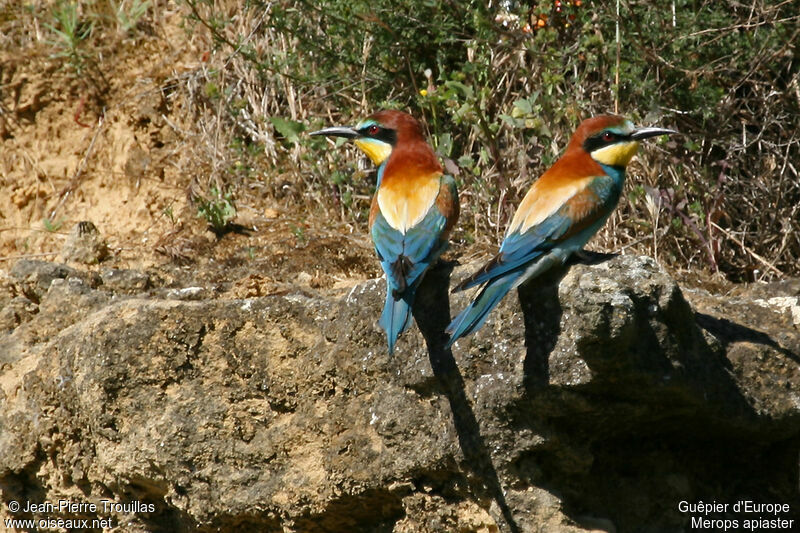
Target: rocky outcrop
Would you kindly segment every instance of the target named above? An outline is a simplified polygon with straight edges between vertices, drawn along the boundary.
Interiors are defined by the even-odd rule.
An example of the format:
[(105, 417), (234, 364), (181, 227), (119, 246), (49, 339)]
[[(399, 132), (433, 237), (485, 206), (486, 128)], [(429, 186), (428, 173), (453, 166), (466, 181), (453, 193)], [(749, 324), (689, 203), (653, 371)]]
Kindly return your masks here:
[[(386, 355), (385, 338), (375, 323), (385, 291), (382, 279), (365, 282), (336, 297), (303, 290), (251, 299), (183, 298), (181, 292), (160, 287), (145, 274), (125, 271), (95, 275), (48, 263), (20, 262), (10, 271), (0, 318), (0, 462), (1, 518), (111, 519), (119, 531), (475, 531), (688, 531), (697, 516), (712, 520), (775, 519), (766, 512), (736, 513), (732, 507), (738, 501), (790, 504), (777, 518), (797, 521), (798, 445), (800, 441), (800, 336), (791, 316), (800, 288), (787, 284), (757, 298), (721, 296), (683, 290), (649, 258), (620, 256), (593, 265), (575, 264), (507, 297), (480, 332), (457, 343), (451, 351), (442, 349), (450, 307), (460, 310), (469, 295), (448, 295), (449, 278), (461, 279), (470, 269), (442, 265), (427, 276), (414, 311), (418, 325), (402, 336), (393, 359)], [(8, 502), (57, 502), (61, 499), (96, 503), (98, 511), (10, 512)], [(723, 512), (697, 512), (699, 501), (729, 504)]]

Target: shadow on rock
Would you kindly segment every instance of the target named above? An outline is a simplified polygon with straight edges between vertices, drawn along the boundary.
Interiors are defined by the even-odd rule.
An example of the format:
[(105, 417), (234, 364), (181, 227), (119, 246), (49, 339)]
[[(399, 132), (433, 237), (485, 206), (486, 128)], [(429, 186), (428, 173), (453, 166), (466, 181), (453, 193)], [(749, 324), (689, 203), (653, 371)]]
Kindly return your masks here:
[(515, 520), (504, 495), (504, 491), (484, 439), (481, 434), (479, 424), (465, 393), (465, 383), (450, 349), (444, 347), (449, 338), (444, 331), (450, 321), (449, 302), (450, 277), (454, 264), (440, 261), (437, 267), (428, 272), (418, 290), (413, 313), (417, 324), (425, 340), (432, 369), (442, 388), (449, 402), (460, 447), (467, 463), (484, 486), (475, 488), (478, 493), (488, 492), (487, 496), (493, 499), (500, 509), (502, 516), (496, 518), (501, 526), (505, 523), (504, 530), (516, 533), (521, 531)]
[(556, 345), (561, 331), (560, 325), (562, 310), (558, 295), (558, 284), (568, 271), (568, 267), (561, 267), (552, 270), (540, 277), (529, 281), (518, 288), (518, 294), (524, 321), (525, 332), (526, 354), (524, 364), (524, 384), (528, 390), (548, 385), (550, 379), (549, 356)]
[(696, 313), (696, 320), (698, 325), (712, 334), (723, 342), (726, 348), (730, 344), (736, 342), (749, 342), (766, 346), (775, 350), (796, 363), (800, 363), (800, 355), (785, 348), (768, 334), (732, 321), (726, 318), (721, 318), (702, 313)]
[[(677, 511), (679, 501), (716, 501), (733, 504), (740, 500), (789, 501), (797, 478), (796, 446), (800, 430), (796, 416), (778, 420), (763, 415), (741, 387), (726, 353), (725, 339), (759, 343), (796, 363), (798, 358), (763, 333), (724, 319), (695, 314), (676, 284), (650, 260), (621, 258), (592, 269), (579, 265), (555, 271), (518, 289), (526, 329), (525, 392), (516, 411), (519, 425), (542, 433), (543, 427), (529, 419), (532, 412), (546, 424), (544, 444), (521, 453), (514, 470), (529, 483), (547, 488), (562, 499), (564, 512), (581, 525), (621, 531), (679, 531), (691, 525), (691, 515)], [(698, 324), (717, 338), (702, 333)], [(646, 529), (647, 524), (658, 524), (658, 528)]]
[(549, 357), (557, 342), (561, 333), (560, 325), (562, 313), (558, 292), (559, 284), (572, 266), (577, 264), (596, 265), (617, 257), (617, 254), (610, 254), (586, 251), (582, 251), (574, 255), (561, 267), (554, 268), (540, 276), (525, 283), (518, 288), (518, 294), (524, 321), (526, 345), (526, 355), (524, 365), (524, 381), (526, 388), (531, 389), (549, 384), (550, 378)]

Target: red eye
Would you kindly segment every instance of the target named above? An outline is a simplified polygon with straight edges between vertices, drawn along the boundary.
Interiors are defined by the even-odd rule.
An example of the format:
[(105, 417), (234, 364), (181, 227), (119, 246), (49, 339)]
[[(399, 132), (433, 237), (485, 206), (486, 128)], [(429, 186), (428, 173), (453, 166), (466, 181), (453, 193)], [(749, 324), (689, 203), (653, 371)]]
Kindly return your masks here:
[(602, 139), (605, 141), (609, 142), (613, 140), (614, 138), (614, 134), (610, 132), (604, 132), (602, 136)]
[(380, 128), (376, 125), (372, 125), (368, 128), (367, 133), (370, 135), (376, 135), (380, 130)]

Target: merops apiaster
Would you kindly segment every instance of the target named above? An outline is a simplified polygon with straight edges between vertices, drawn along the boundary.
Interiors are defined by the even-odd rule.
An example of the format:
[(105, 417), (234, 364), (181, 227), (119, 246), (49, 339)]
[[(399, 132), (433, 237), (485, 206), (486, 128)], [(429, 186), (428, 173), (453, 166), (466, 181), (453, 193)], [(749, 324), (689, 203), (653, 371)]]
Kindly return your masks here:
[(454, 292), (482, 284), (476, 297), (451, 323), (446, 330), (451, 336), (448, 345), (481, 327), (490, 312), (511, 289), (559, 264), (563, 264), (573, 252), (579, 251), (604, 224), (618, 203), (623, 187), (626, 167), (638, 150), (640, 140), (676, 132), (672, 130), (646, 127), (636, 128), (630, 121), (618, 116), (602, 115), (582, 121), (564, 153), (532, 186), (520, 204), (508, 228), (498, 254), (485, 265), (458, 285)]
[(310, 134), (349, 138), (377, 165), (377, 189), (372, 201), (369, 219), (369, 229), (379, 259), (387, 280), (387, 291), (385, 303), (379, 323), (386, 333), (389, 353), (393, 353), (398, 336), (410, 326), (415, 293), (425, 273), (447, 247), (449, 233), (458, 218), (459, 210), (458, 195), (454, 179), (445, 174), (433, 150), (425, 140), (420, 123), (407, 113), (391, 110), (374, 113), (354, 127), (330, 127)]

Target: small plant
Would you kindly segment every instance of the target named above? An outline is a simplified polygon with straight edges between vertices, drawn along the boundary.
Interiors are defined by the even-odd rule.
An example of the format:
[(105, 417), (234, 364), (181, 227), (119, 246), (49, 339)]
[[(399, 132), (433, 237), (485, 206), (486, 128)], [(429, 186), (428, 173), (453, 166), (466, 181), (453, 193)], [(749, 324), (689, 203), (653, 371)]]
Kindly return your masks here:
[(305, 245), (307, 241), (307, 236), (305, 232), (305, 227), (292, 224), (291, 223), (290, 228), (297, 242), (298, 247)]
[(49, 218), (44, 218), (42, 222), (44, 228), (47, 232), (54, 233), (60, 230), (63, 224), (63, 219), (59, 219), (54, 221)]
[(82, 43), (91, 35), (94, 23), (81, 20), (78, 8), (78, 3), (71, 1), (61, 1), (54, 9), (52, 13), (55, 24), (44, 24), (55, 35), (55, 39), (48, 42), (58, 50), (53, 57), (66, 59), (77, 75), (82, 75), (85, 69), (87, 57), (81, 48)]
[(269, 118), (275, 129), (288, 143), (294, 144), (299, 142), (299, 136), (305, 129), (305, 125), (299, 122), (275, 116)]
[(198, 216), (205, 219), (214, 233), (219, 236), (225, 233), (229, 228), (230, 223), (237, 215), (232, 192), (223, 193), (215, 187), (212, 187), (209, 192), (209, 197), (207, 198), (201, 196), (196, 198)]
[(170, 221), (172, 225), (175, 225), (176, 221), (172, 204), (169, 205), (162, 210), (162, 214), (166, 216)]
[(142, 17), (146, 14), (151, 4), (150, 0), (131, 0), (129, 1), (123, 0), (118, 4), (112, 0), (108, 0), (113, 11), (119, 31), (125, 34), (130, 34), (137, 26)]

